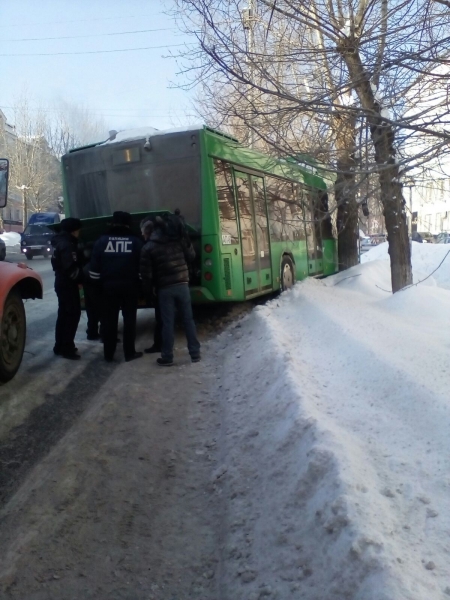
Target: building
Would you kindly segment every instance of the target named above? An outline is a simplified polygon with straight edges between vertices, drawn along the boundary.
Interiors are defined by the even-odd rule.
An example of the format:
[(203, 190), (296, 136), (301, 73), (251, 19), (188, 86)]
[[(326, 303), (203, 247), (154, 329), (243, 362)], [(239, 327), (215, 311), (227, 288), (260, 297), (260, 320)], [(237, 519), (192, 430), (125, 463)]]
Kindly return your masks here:
[[(412, 217), (412, 230), (436, 235), (444, 231), (450, 231), (450, 155), (448, 143), (419, 131), (410, 136), (405, 156), (412, 158), (409, 166), (413, 166), (404, 181), (404, 197)], [(417, 126), (428, 130), (447, 134), (450, 110), (450, 87), (446, 65), (439, 65), (427, 76), (420, 79), (416, 85), (409, 90), (407, 98), (409, 106), (406, 116)]]
[[(7, 232), (14, 231), (19, 232), (23, 231), (23, 200), (21, 191), (10, 186), (8, 192), (8, 204), (4, 209), (0, 209), (0, 229)], [(8, 158), (10, 154), (9, 150), (16, 141), (17, 137), (14, 126), (10, 125), (7, 120), (5, 115), (0, 108), (0, 153), (2, 158)]]
[[(413, 222), (413, 229), (419, 232), (428, 232), (435, 235), (444, 231), (450, 231), (450, 177), (443, 177), (435, 179), (430, 178), (428, 181), (422, 181), (410, 187), (411, 207)], [(406, 193), (406, 199), (408, 203), (408, 197)]]

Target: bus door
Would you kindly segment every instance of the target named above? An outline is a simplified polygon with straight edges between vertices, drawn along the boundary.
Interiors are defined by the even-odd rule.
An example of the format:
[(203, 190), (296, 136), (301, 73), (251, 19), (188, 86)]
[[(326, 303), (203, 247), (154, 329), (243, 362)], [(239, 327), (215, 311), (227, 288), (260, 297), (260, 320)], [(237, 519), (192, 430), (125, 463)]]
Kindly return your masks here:
[(240, 234), (242, 251), (244, 286), (245, 297), (249, 297), (267, 289), (272, 289), (272, 281), (270, 247), (268, 222), (265, 199), (263, 178), (234, 170), (240, 229)]
[(308, 274), (311, 275), (316, 274), (319, 270), (317, 250), (317, 246), (318, 242), (316, 238), (317, 229), (315, 225), (314, 218), (313, 195), (310, 191), (305, 195), (303, 204), (305, 216), (305, 225), (307, 245), (308, 261)]

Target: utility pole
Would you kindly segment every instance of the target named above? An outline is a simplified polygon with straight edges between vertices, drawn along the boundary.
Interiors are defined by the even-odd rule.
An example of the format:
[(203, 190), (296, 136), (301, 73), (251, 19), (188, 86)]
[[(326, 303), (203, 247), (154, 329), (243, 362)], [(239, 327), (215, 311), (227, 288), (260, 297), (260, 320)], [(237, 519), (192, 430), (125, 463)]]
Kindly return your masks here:
[[(254, 56), (253, 56), (255, 47), (254, 28), (256, 14), (257, 0), (248, 0), (248, 7), (242, 10), (242, 18), (244, 30), (247, 30), (247, 57), (249, 69), (249, 76), (250, 84), (249, 97), (251, 106), (254, 107), (255, 103), (255, 91), (253, 87), (255, 70), (254, 69)], [(255, 133), (253, 129), (250, 130), (250, 146), (252, 149), (255, 145)], [(252, 118), (251, 123), (254, 128), (255, 122)]]

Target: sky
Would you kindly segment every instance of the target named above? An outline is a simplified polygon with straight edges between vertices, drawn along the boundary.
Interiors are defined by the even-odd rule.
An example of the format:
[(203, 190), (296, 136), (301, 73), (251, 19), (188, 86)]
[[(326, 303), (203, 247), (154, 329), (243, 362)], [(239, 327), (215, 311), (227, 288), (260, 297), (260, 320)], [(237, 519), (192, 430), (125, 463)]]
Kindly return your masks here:
[[(52, 105), (56, 100), (61, 99), (90, 109), (95, 116), (104, 118), (108, 130), (150, 126), (161, 129), (200, 122), (194, 115), (192, 105), (194, 93), (176, 88), (186, 80), (176, 74), (181, 69), (171, 54), (176, 54), (190, 39), (178, 30), (173, 19), (166, 12), (173, 6), (171, 0), (0, 0), (0, 48), (2, 81), (0, 87), (0, 107), (13, 125), (13, 105), (19, 96), (25, 93), (34, 105)], [(116, 52), (116, 50), (136, 48), (147, 49)]]

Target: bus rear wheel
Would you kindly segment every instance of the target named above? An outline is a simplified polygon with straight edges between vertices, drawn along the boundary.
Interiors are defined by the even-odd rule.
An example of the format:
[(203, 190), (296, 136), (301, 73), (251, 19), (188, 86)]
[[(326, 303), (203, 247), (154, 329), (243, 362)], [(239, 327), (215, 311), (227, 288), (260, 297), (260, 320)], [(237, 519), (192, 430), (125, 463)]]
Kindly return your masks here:
[(26, 335), (26, 317), (22, 299), (20, 295), (16, 292), (10, 292), (6, 299), (2, 319), (0, 323), (0, 382), (6, 382), (13, 378), (18, 370), (21, 363), (24, 351)]
[(281, 275), (280, 279), (281, 283), (281, 291), (285, 291), (289, 289), (294, 285), (295, 281), (295, 272), (294, 265), (292, 259), (288, 256), (284, 256), (281, 265)]

